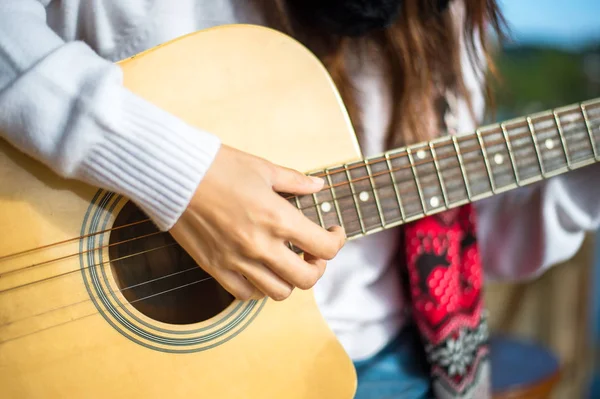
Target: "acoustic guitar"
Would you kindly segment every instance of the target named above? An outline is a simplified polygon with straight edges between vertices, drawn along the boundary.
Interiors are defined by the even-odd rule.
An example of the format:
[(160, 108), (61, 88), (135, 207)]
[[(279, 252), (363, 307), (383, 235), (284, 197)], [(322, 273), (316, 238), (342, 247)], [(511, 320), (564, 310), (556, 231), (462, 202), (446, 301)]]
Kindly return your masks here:
[[(200, 398), (239, 399), (352, 398), (357, 383), (353, 365), (318, 310), (311, 290), (295, 290), (289, 299), (278, 303), (269, 299), (236, 301), (186, 255), (168, 233), (160, 232), (136, 206), (120, 195), (59, 177), (3, 141), (0, 145), (0, 392), (2, 398)], [(127, 88), (191, 124), (219, 135), (224, 143), (285, 166), (323, 176), (328, 184), (315, 195), (288, 198), (310, 219), (324, 227), (342, 224), (351, 240), (597, 162), (600, 145), (600, 99), (480, 128), (473, 133), (445, 137), (365, 159), (361, 154), (347, 113), (329, 75), (315, 56), (293, 39), (264, 27), (234, 25), (193, 33), (120, 62)]]

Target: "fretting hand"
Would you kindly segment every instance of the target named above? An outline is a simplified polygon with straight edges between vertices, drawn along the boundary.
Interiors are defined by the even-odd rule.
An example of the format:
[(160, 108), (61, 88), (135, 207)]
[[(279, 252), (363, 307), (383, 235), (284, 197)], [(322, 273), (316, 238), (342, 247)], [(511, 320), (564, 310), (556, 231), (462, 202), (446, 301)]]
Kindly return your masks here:
[[(324, 272), (327, 260), (332, 259), (345, 243), (345, 233), (341, 227), (333, 227), (328, 231), (313, 223), (278, 193), (287, 193), (300, 195), (316, 193), (323, 187), (324, 181), (306, 176), (293, 170), (277, 166), (262, 159), (223, 145), (199, 186), (188, 207), (170, 232), (178, 242), (206, 272), (212, 276), (228, 291), (238, 299), (246, 300), (267, 295), (276, 300), (282, 300), (288, 297), (294, 288), (311, 289)], [(288, 241), (305, 251), (304, 259), (293, 252), (285, 245)]]

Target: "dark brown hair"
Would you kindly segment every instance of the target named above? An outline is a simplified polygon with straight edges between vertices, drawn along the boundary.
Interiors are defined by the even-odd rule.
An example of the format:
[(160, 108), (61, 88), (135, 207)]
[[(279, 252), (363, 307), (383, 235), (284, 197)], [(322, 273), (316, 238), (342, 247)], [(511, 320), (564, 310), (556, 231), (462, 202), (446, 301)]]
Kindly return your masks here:
[[(469, 92), (464, 82), (460, 39), (464, 41), (470, 61), (477, 72), (497, 76), (491, 56), (488, 36), (491, 30), (500, 38), (505, 24), (496, 0), (452, 0), (451, 7), (461, 6), (462, 16), (449, 9), (440, 13), (435, 0), (405, 0), (398, 19), (392, 26), (357, 38), (324, 35), (298, 23), (286, 9), (285, 0), (258, 0), (270, 26), (298, 39), (319, 57), (331, 75), (341, 95), (358, 136), (362, 134), (361, 114), (357, 104), (357, 94), (350, 78), (349, 54), (375, 54), (381, 64), (388, 81), (393, 109), (386, 142), (387, 149), (431, 139), (443, 130), (440, 107), (444, 106), (443, 96), (449, 92), (465, 99), (474, 115)], [(492, 102), (489, 80), (484, 86), (487, 102)], [(373, 60), (361, 60), (368, 63)]]

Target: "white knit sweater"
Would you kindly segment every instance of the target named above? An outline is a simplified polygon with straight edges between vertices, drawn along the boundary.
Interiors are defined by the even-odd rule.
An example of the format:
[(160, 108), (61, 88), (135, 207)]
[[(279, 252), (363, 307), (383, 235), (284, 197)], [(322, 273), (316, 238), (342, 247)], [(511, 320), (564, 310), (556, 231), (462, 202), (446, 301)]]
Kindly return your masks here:
[[(123, 87), (121, 71), (113, 62), (192, 31), (227, 23), (261, 23), (259, 15), (244, 0), (1, 0), (0, 5), (0, 130), (2, 136), (16, 147), (42, 161), (62, 176), (76, 178), (128, 196), (140, 205), (162, 229), (168, 229), (179, 217), (219, 149), (220, 141), (210, 133), (199, 131), (136, 96)], [(578, 250), (586, 230), (597, 229), (600, 218), (600, 179), (597, 167), (590, 167), (529, 187), (490, 198), (477, 204), (479, 223), (478, 237), (487, 277), (517, 279), (532, 277), (554, 264), (570, 257)], [(353, 359), (359, 359), (371, 355), (389, 341), (403, 323), (400, 287), (390, 263), (395, 250), (397, 230), (391, 230), (348, 243), (331, 263), (315, 290), (321, 311)], [(366, 156), (383, 151), (383, 137), (389, 106), (377, 75), (366, 71), (355, 78), (364, 91), (363, 104), (366, 136), (361, 145)], [(465, 78), (476, 96), (478, 83), (465, 62)], [(459, 114), (461, 129), (470, 130), (475, 126), (463, 110)], [(483, 108), (481, 97), (476, 97), (479, 110)]]

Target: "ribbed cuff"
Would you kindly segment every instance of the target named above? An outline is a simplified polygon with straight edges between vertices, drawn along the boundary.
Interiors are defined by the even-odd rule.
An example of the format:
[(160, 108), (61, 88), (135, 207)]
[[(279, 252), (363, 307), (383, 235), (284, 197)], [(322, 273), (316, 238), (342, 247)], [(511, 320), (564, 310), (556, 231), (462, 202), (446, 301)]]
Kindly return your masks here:
[(179, 218), (189, 203), (198, 186), (220, 148), (221, 142), (218, 137), (195, 128), (124, 89), (121, 98), (121, 118), (107, 127), (105, 135), (96, 143), (83, 163), (81, 172), (103, 187), (107, 187), (128, 197), (145, 211), (162, 231), (169, 230)]

